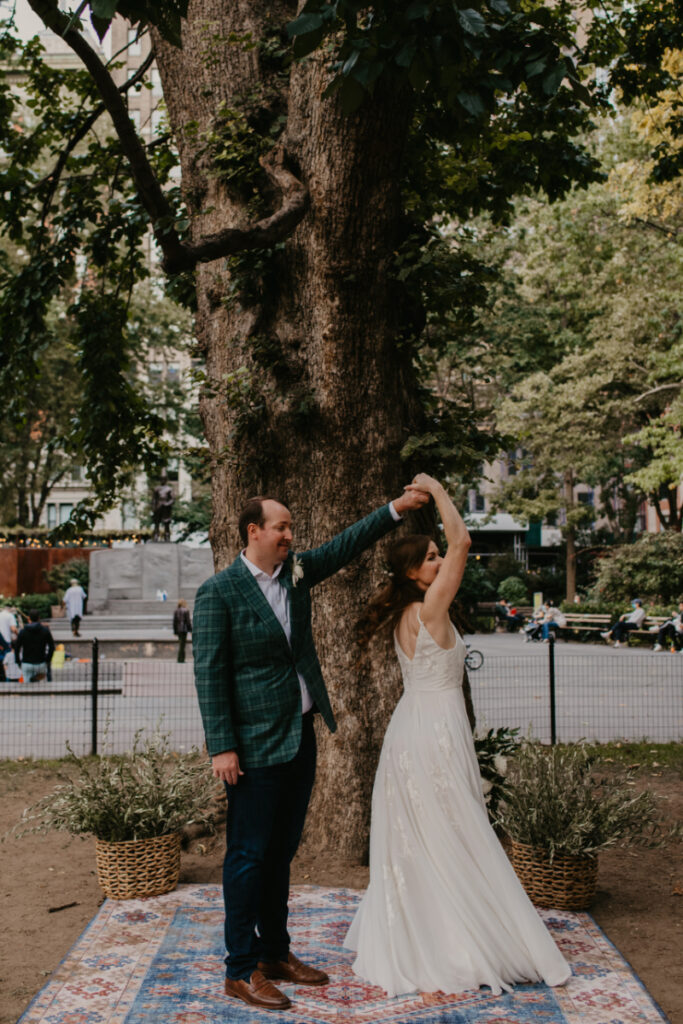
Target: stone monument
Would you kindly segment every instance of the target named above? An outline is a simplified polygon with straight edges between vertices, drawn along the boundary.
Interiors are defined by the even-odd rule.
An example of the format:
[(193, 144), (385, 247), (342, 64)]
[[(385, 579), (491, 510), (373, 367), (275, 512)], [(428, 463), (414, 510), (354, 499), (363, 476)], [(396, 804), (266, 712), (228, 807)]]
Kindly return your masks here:
[[(173, 607), (180, 597), (192, 602), (199, 585), (214, 572), (212, 552), (208, 544), (204, 547), (191, 547), (187, 545), (159, 542), (149, 542), (131, 547), (117, 547), (93, 551), (90, 557), (89, 610), (94, 613), (111, 610), (111, 602), (115, 600), (117, 612), (125, 612), (127, 604), (131, 614), (144, 610), (155, 611), (153, 604), (161, 591), (167, 595), (166, 608)], [(157, 606), (161, 610), (162, 602)]]

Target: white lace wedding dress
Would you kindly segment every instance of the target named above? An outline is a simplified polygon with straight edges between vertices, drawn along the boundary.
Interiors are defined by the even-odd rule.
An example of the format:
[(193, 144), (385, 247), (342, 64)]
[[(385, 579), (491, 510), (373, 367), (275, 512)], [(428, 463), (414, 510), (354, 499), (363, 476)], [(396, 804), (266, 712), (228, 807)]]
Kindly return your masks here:
[(544, 980), (548, 985), (562, 985), (572, 973), (521, 886), (488, 820), (462, 688), (465, 645), (454, 629), (454, 647), (440, 648), (421, 621), (413, 660), (409, 659), (394, 638), (405, 690), (395, 710), (385, 736), (373, 790), (370, 850), (370, 883), (343, 944), (358, 953), (353, 965), (355, 973), (393, 996), (415, 991), (454, 993), (487, 985), (496, 995), (516, 982)]

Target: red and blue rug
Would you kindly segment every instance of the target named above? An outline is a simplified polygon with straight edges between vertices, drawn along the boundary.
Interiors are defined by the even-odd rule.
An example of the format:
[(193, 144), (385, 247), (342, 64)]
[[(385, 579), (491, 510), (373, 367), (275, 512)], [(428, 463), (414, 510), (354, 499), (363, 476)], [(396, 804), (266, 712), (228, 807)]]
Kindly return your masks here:
[(387, 999), (382, 990), (365, 984), (351, 972), (352, 953), (341, 945), (361, 895), (358, 891), (304, 886), (292, 891), (290, 925), (293, 947), (304, 960), (329, 972), (331, 985), (320, 988), (281, 986), (293, 1002), (292, 1008), (281, 1013), (253, 1009), (223, 994), (223, 906), (220, 886), (185, 885), (164, 896), (146, 900), (106, 901), (79, 940), (17, 1024), (236, 1024), (267, 1021), (271, 1024), (548, 1024), (654, 1024), (666, 1020), (626, 962), (587, 914), (543, 910), (541, 915), (572, 968), (572, 978), (564, 988), (550, 989), (541, 984), (518, 986), (513, 993), (493, 997), (487, 988), (455, 995), (426, 993)]

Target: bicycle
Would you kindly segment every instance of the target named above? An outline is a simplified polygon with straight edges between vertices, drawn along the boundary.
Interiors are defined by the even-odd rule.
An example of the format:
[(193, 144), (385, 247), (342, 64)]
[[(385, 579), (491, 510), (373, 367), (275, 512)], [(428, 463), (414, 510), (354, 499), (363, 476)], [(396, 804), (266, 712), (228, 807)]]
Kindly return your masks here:
[(466, 644), (467, 652), (465, 658), (465, 664), (467, 668), (473, 671), (477, 670), (482, 667), (484, 660), (484, 656), (479, 650), (471, 649), (470, 644)]

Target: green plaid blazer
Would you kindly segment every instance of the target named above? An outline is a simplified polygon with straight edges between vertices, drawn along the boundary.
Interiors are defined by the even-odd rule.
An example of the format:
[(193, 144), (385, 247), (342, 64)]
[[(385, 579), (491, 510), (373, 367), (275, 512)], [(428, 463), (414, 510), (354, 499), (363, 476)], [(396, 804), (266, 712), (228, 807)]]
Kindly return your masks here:
[(311, 624), (311, 588), (333, 574), (396, 526), (388, 506), (382, 507), (319, 547), (296, 555), (304, 575), (292, 586), (292, 554), (291, 550), (278, 578), (290, 593), (291, 644), (251, 572), (239, 555), (229, 567), (203, 582), (196, 595), (193, 618), (193, 653), (196, 686), (209, 755), (237, 749), (242, 767), (259, 767), (287, 762), (295, 756), (301, 741), (301, 692), (297, 672), (301, 672), (316, 707), (332, 732), (337, 728), (313, 640)]

